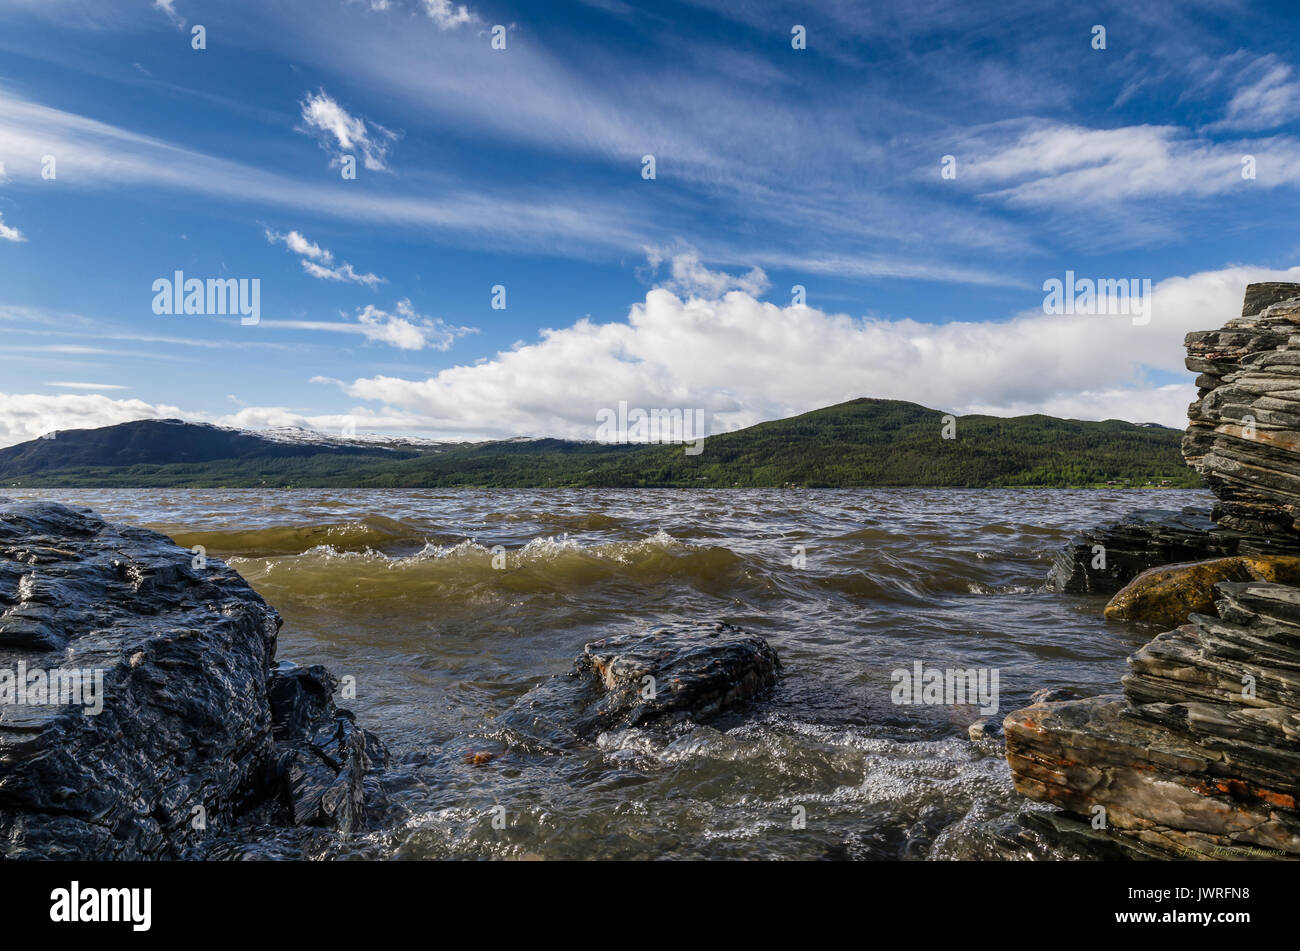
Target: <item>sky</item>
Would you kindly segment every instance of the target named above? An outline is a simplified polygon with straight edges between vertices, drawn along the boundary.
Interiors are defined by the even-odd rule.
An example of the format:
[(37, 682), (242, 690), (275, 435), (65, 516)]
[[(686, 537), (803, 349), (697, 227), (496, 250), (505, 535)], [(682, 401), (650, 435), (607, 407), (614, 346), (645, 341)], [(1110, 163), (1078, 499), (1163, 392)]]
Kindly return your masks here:
[[(169, 416), (253, 429), (286, 426), (457, 439), (532, 436), (595, 439), (602, 409), (628, 407), (698, 409), (715, 433), (864, 396), (910, 400), (944, 411), (1157, 422), (1181, 428), (1195, 389), (1183, 363), (1182, 336), (1237, 316), (1247, 282), (1300, 279), (1300, 9), (1227, 1), (773, 3), (768, 0), (509, 2), (430, 0), (0, 0), (0, 446), (63, 430)], [(1046, 314), (1045, 284), (1065, 277), (1150, 282), (1148, 321), (1110, 313)], [(156, 281), (187, 279), (258, 282), (257, 321), (216, 313), (158, 313)]]

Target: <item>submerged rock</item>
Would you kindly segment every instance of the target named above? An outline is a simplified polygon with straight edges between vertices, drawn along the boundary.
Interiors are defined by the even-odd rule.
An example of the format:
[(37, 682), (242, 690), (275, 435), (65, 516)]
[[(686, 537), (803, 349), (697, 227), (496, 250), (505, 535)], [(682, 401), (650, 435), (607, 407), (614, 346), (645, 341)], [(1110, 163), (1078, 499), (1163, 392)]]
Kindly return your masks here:
[(775, 684), (780, 666), (777, 655), (766, 641), (723, 622), (682, 622), (645, 631), (611, 636), (587, 644), (570, 672), (552, 678), (530, 691), (498, 720), (524, 734), (562, 745), (574, 739), (588, 740), (608, 730), (653, 724), (662, 725), (686, 719), (701, 721), (755, 698)]
[(1220, 582), (1260, 580), (1292, 584), (1300, 583), (1300, 558), (1289, 556), (1237, 556), (1187, 564), (1178, 564), (1149, 569), (1127, 584), (1104, 608), (1105, 617), (1115, 620), (1131, 620), (1173, 627), (1186, 623), (1192, 613), (1214, 613), (1214, 586)]
[[(108, 859), (171, 858), (201, 855), (207, 843), (252, 810), (350, 828), (359, 823), (366, 772), (384, 759), (378, 741), (351, 726), (351, 714), (333, 709), (333, 680), (323, 668), (273, 670), (280, 616), (232, 569), (217, 559), (201, 559), (156, 532), (106, 522), (84, 508), (0, 499), (0, 857)], [(19, 686), (62, 684), (64, 689), (41, 697)], [(81, 695), (70, 690), (76, 673)]]

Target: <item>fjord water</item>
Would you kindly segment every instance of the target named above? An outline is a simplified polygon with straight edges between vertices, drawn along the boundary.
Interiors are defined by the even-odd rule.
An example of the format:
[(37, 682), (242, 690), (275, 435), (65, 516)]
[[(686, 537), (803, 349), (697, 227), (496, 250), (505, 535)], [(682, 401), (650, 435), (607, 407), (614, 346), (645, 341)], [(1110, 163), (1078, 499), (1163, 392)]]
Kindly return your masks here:
[[(1102, 619), (1103, 599), (1046, 592), (1043, 585), (1050, 558), (1074, 532), (1143, 507), (1209, 506), (1207, 493), (1183, 491), (994, 490), (13, 490), (6, 494), (90, 506), (106, 518), (147, 526), (229, 562), (285, 617), (278, 656), (356, 678), (356, 698), (342, 702), (388, 744), (404, 778), (391, 796), (400, 814), (388, 828), (345, 840), (317, 837), (305, 848), (312, 858), (838, 858), (905, 859), (1070, 857), (1068, 852), (1019, 836), (1016, 815), (1031, 805), (1014, 793), (1000, 749), (971, 743), (966, 726), (981, 714), (972, 706), (904, 706), (891, 703), (891, 671), (919, 662), (939, 668), (997, 668), (1000, 719), (1041, 687), (1069, 687), (1085, 695), (1118, 690), (1126, 656), (1152, 633)], [(492, 719), (543, 678), (567, 670), (587, 640), (680, 618), (726, 620), (769, 639), (783, 661), (783, 677), (771, 697), (735, 716), (666, 736), (634, 728), (563, 753), (529, 746)], [(303, 844), (253, 836), (237, 847), (250, 856), (299, 857)]]

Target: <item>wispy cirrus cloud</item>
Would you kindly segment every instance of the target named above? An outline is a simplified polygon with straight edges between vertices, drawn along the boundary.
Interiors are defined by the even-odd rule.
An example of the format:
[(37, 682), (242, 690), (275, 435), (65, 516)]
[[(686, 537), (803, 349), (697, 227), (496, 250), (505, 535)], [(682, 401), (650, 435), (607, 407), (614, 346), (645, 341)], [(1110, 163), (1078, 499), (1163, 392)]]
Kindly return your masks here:
[(125, 385), (97, 383), (89, 382), (74, 382), (60, 381), (47, 383), (48, 386), (65, 389), (97, 391), (101, 391), (124, 390), (129, 388)]
[[(680, 231), (674, 221), (658, 221), (662, 207), (648, 188), (637, 196), (606, 196), (566, 185), (527, 193), (431, 175), (422, 187), (400, 195), (324, 185), (204, 153), (14, 96), (0, 85), (0, 131), (17, 185), (38, 183), (41, 155), (57, 150), (61, 179), (75, 189), (131, 185), (150, 189), (176, 189), (230, 201), (277, 207), (352, 221), (430, 229), (468, 245), (499, 250), (539, 250), (549, 254), (640, 253), (648, 244), (669, 245)], [(825, 244), (840, 244), (833, 252), (805, 246), (796, 253), (752, 244), (731, 248), (714, 243), (709, 249), (714, 258), (746, 259), (776, 266), (812, 267), (819, 272), (878, 278), (893, 276), (945, 282), (1008, 285), (1016, 283), (997, 272), (976, 266), (951, 264), (928, 237), (919, 255), (882, 254), (830, 241), (850, 227), (860, 232), (899, 215), (898, 209), (886, 207), (856, 216), (837, 204), (827, 216), (816, 210), (825, 204), (795, 202), (774, 189), (763, 202), (799, 208)], [(977, 243), (992, 233), (1000, 246), (1017, 244), (1004, 226), (977, 213), (962, 210), (946, 217), (942, 234)]]
[(1257, 178), (1251, 182), (1253, 187), (1273, 188), (1300, 184), (1300, 140), (1283, 136), (1222, 144), (1203, 139), (1180, 127), (1140, 125), (1109, 129), (1091, 129), (1074, 125), (1034, 122), (1017, 124), (1022, 130), (1008, 139), (1003, 128), (981, 130), (964, 149), (975, 157), (966, 162), (962, 175), (977, 187), (995, 187), (985, 195), (1017, 204), (1062, 206), (1086, 200), (1092, 204), (1138, 198), (1216, 195), (1243, 188), (1243, 156), (1249, 154), (1255, 161)]
[(531, 197), (465, 185), (448, 178), (433, 178), (428, 188), (437, 194), (415, 191), (401, 195), (378, 194), (362, 189), (339, 189), (219, 157), (20, 98), (0, 86), (0, 133), (13, 182), (20, 186), (38, 183), (42, 155), (57, 152), (61, 181), (79, 189), (139, 186), (154, 194), (160, 189), (176, 189), (225, 200), (280, 207), (357, 222), (384, 223), (431, 229), (497, 248), (541, 247), (556, 251), (599, 248), (637, 251), (646, 241), (645, 229), (634, 224), (617, 208), (566, 188)]
[(175, 8), (175, 4), (176, 0), (153, 0), (153, 4), (154, 8), (164, 13), (173, 23), (179, 27), (183, 26), (185, 21), (177, 12)]
[(1220, 129), (1257, 131), (1276, 127), (1300, 119), (1300, 82), (1291, 66), (1272, 53), (1254, 59), (1241, 72), (1239, 86), (1227, 105), (1223, 119), (1206, 127), (1211, 130)]

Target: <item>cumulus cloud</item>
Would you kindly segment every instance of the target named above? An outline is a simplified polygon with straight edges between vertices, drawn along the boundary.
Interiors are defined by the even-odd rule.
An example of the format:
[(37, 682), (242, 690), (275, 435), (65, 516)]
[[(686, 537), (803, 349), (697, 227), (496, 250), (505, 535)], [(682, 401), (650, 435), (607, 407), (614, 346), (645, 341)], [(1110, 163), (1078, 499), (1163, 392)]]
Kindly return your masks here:
[(0, 394), (0, 446), (12, 445), (63, 430), (101, 427), (141, 419), (182, 417), (182, 411), (178, 407), (162, 404), (151, 404), (139, 399), (125, 400), (114, 399), (98, 394)]
[(912, 320), (861, 319), (807, 307), (780, 307), (737, 289), (718, 297), (682, 296), (661, 287), (649, 291), (623, 321), (600, 324), (586, 318), (471, 366), (455, 366), (419, 381), (380, 375), (339, 384), (349, 396), (433, 419), (437, 430), (499, 436), (522, 434), (594, 438), (597, 412), (626, 400), (630, 406), (703, 409), (717, 432), (794, 414), (862, 396), (909, 400), (942, 410), (1010, 415), (1047, 411), (1087, 419), (1115, 418), (1182, 427), (1193, 390), (1168, 378), (1184, 377), (1182, 338), (1188, 330), (1218, 327), (1238, 312), (1247, 282), (1300, 279), (1300, 267), (1285, 271), (1240, 267), (1163, 280), (1153, 288), (1150, 323), (1139, 327), (1128, 317), (1048, 316), (1038, 306), (1000, 322), (923, 323)]
[(429, 430), (429, 421), (412, 415), (395, 412), (375, 412), (366, 408), (356, 408), (348, 413), (307, 414), (285, 407), (248, 407), (231, 414), (214, 417), (210, 421), (218, 425), (253, 430), (292, 427), (316, 430), (327, 433), (341, 434), (345, 431), (359, 433), (372, 432), (425, 431)]
[(281, 235), (268, 229), (264, 232), (270, 244), (282, 243), (292, 252), (300, 256), (300, 263), (307, 273), (319, 279), (362, 284), (374, 289), (387, 280), (372, 273), (359, 272), (348, 262), (335, 266), (332, 252), (306, 239), (300, 232), (292, 231)]
[(718, 297), (731, 290), (739, 290), (757, 298), (770, 286), (765, 272), (760, 268), (754, 267), (745, 275), (733, 275), (717, 270), (711, 270), (701, 263), (698, 251), (688, 246), (681, 246), (672, 250), (651, 247), (646, 249), (648, 264), (652, 271), (657, 271), (666, 260), (669, 265), (669, 275), (667, 279), (656, 285), (684, 297)]
[(343, 156), (361, 152), (366, 169), (377, 171), (387, 170), (386, 160), (388, 148), (397, 137), (395, 133), (374, 122), (352, 115), (322, 89), (316, 94), (308, 94), (301, 104), (303, 126), (300, 130), (315, 137), (323, 149), (333, 155), (331, 165), (340, 165)]
[(15, 242), (23, 242), (27, 240), (19, 229), (6, 225), (3, 220), (3, 215), (0, 213), (0, 239)]
[(464, 5), (456, 5), (450, 0), (423, 0), (425, 11), (428, 17), (442, 30), (450, 30), (476, 21), (477, 17)]
[(416, 313), (409, 299), (404, 298), (396, 302), (391, 312), (369, 305), (357, 310), (355, 321), (262, 320), (262, 327), (358, 334), (373, 342), (382, 343), (405, 350), (448, 350), (457, 338), (477, 331), (472, 328), (451, 325), (439, 318), (431, 318)]

